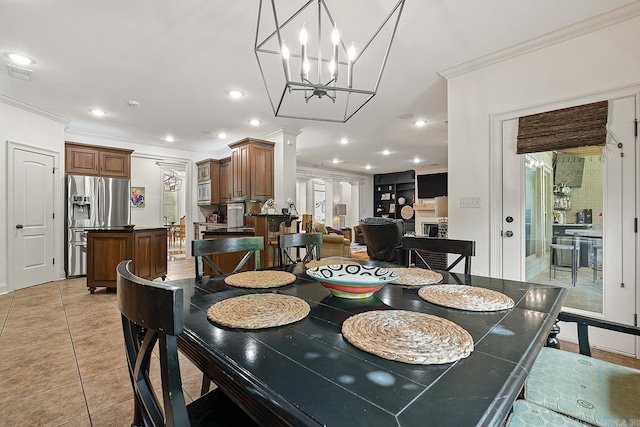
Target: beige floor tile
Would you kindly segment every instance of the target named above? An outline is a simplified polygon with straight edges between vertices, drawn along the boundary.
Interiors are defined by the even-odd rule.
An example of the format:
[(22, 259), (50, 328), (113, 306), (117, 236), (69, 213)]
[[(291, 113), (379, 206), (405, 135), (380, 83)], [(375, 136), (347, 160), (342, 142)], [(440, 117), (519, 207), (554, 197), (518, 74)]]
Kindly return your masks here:
[(179, 351), (179, 360), (181, 375), (184, 378), (202, 374), (200, 370), (185, 356)]
[(0, 336), (0, 349), (13, 344), (11, 343), (20, 342), (27, 343), (36, 341), (43, 345), (51, 341), (58, 340), (62, 337), (69, 336), (69, 330), (66, 328), (51, 328), (46, 330), (31, 329), (23, 332), (13, 333), (4, 330)]
[[(201, 392), (202, 380), (202, 374), (189, 377), (182, 377), (182, 381), (183, 391), (189, 396), (188, 403), (200, 397)], [(212, 383), (209, 390), (213, 390), (217, 387)]]
[(34, 364), (23, 364), (6, 370), (0, 374), (2, 378), (2, 387), (0, 387), (0, 404), (25, 397), (43, 390), (47, 390), (51, 389), (80, 380), (77, 365), (75, 360), (72, 356), (66, 357), (63, 355), (51, 360), (43, 360)]
[(66, 385), (33, 394), (26, 397), (14, 400), (8, 403), (0, 404), (0, 423), (4, 426), (57, 426), (87, 415), (87, 407), (80, 382), (76, 381)]
[[(25, 344), (19, 341), (14, 341), (0, 350), (0, 372), (4, 372), (8, 369), (27, 369), (32, 366), (35, 366), (41, 363), (50, 363), (59, 359), (69, 361), (75, 360), (75, 354), (72, 346), (70, 337), (62, 336), (56, 339), (48, 341), (45, 345), (35, 341)], [(0, 376), (0, 384), (3, 383), (2, 376)]]
[(117, 368), (127, 367), (127, 365), (124, 342), (118, 344), (89, 351), (77, 354), (77, 360), (82, 380)]
[(132, 399), (133, 393), (128, 371), (127, 367), (112, 370), (83, 380), (83, 384), (89, 412), (93, 413), (100, 410), (126, 401)]
[(109, 314), (101, 316), (97, 316), (86, 318), (69, 318), (68, 321), (69, 327), (72, 335), (81, 335), (90, 331), (98, 332), (102, 332), (108, 329), (113, 329), (122, 330), (122, 325), (121, 318), (119, 313), (113, 315), (109, 313)]
[(114, 329), (101, 329), (100, 331), (92, 330), (79, 334), (72, 335), (73, 344), (76, 354), (88, 352), (123, 343), (124, 341), (122, 329), (112, 328)]
[(53, 327), (59, 328), (63, 328), (67, 326), (67, 320), (62, 308), (58, 310), (51, 310), (35, 311), (30, 314), (18, 314), (12, 309), (7, 319), (5, 325), (6, 330), (17, 331), (32, 329), (40, 329), (40, 330)]
[(88, 415), (86, 415), (58, 425), (58, 426), (55, 427), (92, 427), (91, 421)]
[(130, 399), (126, 401), (91, 413), (91, 418), (93, 427), (130, 427), (133, 420), (134, 406), (134, 399)]

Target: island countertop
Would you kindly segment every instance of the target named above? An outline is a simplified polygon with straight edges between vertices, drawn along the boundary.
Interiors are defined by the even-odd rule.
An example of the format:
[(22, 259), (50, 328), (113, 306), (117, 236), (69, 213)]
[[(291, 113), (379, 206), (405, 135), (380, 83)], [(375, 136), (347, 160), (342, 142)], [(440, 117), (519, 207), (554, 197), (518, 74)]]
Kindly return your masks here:
[(252, 227), (226, 227), (224, 228), (219, 228), (211, 230), (206, 230), (202, 232), (203, 236), (207, 236), (226, 235), (230, 234), (245, 235), (253, 236), (256, 230)]
[(85, 229), (88, 233), (99, 232), (97, 233), (116, 232), (131, 232), (148, 231), (165, 230), (169, 227), (163, 226), (137, 226), (131, 227), (118, 226), (114, 227), (90, 228)]

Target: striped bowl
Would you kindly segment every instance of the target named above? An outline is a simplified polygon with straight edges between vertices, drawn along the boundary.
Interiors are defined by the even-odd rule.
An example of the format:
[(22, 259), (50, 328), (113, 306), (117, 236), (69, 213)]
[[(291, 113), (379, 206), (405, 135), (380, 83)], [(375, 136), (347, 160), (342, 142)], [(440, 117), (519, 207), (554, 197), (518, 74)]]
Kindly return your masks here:
[(317, 280), (331, 292), (334, 296), (342, 298), (357, 299), (369, 298), (377, 291), (381, 289), (385, 284), (397, 279), (399, 275), (384, 268), (362, 265), (333, 264), (333, 265), (320, 266), (308, 269), (305, 274)]

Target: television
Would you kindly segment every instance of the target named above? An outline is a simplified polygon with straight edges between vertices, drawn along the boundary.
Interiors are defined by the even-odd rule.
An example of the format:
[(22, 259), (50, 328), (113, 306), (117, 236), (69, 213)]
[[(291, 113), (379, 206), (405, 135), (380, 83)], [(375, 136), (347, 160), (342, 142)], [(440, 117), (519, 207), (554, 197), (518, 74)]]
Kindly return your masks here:
[(440, 196), (447, 196), (448, 180), (448, 173), (440, 173), (421, 175), (417, 175), (417, 194), (419, 199), (428, 199)]

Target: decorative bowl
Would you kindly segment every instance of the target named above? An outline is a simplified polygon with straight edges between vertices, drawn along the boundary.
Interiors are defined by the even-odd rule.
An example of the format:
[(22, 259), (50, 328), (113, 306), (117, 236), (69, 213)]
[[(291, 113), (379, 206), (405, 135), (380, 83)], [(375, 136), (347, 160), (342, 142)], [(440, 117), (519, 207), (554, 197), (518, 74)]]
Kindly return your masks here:
[(305, 274), (317, 280), (331, 292), (335, 297), (354, 299), (362, 299), (371, 297), (373, 293), (381, 289), (385, 284), (397, 279), (398, 275), (396, 273), (380, 267), (360, 265), (332, 264), (333, 265), (320, 266), (308, 269)]

